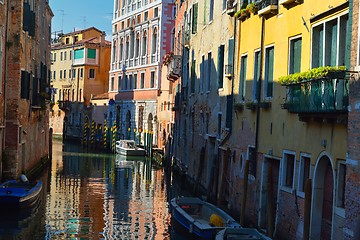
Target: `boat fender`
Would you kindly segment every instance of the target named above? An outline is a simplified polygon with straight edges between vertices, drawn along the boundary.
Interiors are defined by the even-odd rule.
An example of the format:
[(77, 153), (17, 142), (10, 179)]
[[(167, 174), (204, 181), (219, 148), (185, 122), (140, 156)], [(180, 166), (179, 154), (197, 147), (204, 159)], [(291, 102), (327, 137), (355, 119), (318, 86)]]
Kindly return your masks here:
[(189, 231), (191, 234), (193, 231), (193, 224), (190, 224)]
[(27, 183), (25, 182), (29, 182), (25, 174), (22, 174), (20, 178), (21, 178), (21, 181)]

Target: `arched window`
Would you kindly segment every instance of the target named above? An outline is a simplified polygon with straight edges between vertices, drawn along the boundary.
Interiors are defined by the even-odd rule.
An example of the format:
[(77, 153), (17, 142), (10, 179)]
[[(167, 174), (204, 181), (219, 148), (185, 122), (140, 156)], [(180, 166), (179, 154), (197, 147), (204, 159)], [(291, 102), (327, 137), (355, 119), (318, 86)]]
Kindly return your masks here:
[(120, 63), (123, 59), (123, 49), (124, 51), (123, 47), (124, 49), (123, 42), (124, 41), (122, 37), (120, 40), (119, 55), (119, 61)]
[(142, 43), (142, 47), (141, 45), (142, 49), (142, 56), (146, 56), (147, 48), (147, 31), (144, 31), (143, 34)]
[(133, 30), (130, 35), (130, 58), (133, 58), (134, 56), (134, 48), (135, 38), (135, 34)]
[(136, 58), (139, 57), (140, 43), (140, 35), (138, 32), (136, 36), (135, 49), (135, 56)]
[(113, 42), (112, 57), (112, 63), (115, 63), (116, 61), (116, 50), (117, 42), (115, 41)]
[(157, 51), (157, 40), (158, 42), (157, 30), (155, 27), (153, 31), (152, 42), (152, 54), (155, 54)]
[(130, 45), (129, 39), (130, 40), (128, 36), (126, 39), (126, 45), (125, 54), (125, 58), (126, 60), (129, 59), (129, 55)]

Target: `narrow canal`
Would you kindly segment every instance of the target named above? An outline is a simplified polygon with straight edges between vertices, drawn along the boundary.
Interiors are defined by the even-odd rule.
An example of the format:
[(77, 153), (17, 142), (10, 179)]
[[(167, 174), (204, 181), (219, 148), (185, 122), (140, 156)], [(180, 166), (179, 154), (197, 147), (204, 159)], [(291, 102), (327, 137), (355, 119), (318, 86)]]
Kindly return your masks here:
[(151, 165), (150, 161), (139, 160), (133, 161), (124, 161), (114, 154), (84, 153), (80, 146), (71, 143), (63, 144), (62, 142), (53, 140), (53, 157), (51, 165), (43, 171), (41, 178), (43, 185), (42, 195), (37, 205), (32, 208), (15, 212), (1, 213), (0, 218), (0, 239), (183, 239), (171, 229), (171, 218), (168, 207), (168, 201), (179, 193), (179, 188), (175, 185), (170, 186), (171, 181), (161, 168), (157, 168)]

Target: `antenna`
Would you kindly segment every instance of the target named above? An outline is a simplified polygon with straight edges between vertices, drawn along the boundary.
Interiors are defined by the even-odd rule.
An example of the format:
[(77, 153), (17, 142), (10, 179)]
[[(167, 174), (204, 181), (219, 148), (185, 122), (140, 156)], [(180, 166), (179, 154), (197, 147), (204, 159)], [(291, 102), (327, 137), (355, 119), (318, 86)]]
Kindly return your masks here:
[(86, 20), (86, 16), (81, 16), (82, 20), (83, 18), (84, 29), (86, 29), (86, 25), (87, 21)]
[(63, 25), (64, 17), (65, 13), (64, 15), (64, 10), (60, 9), (61, 10), (57, 10), (61, 12), (62, 19), (61, 20), (61, 31), (63, 31)]

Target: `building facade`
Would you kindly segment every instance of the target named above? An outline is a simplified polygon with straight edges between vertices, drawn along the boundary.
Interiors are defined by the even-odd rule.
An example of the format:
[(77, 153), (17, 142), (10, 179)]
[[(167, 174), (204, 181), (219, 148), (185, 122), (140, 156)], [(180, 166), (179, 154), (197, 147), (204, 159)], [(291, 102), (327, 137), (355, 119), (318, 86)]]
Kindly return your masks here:
[(346, 219), (344, 231), (345, 233), (345, 239), (360, 239), (360, 204), (358, 200), (360, 193), (360, 142), (357, 133), (360, 126), (359, 119), (360, 83), (359, 85), (360, 73), (360, 62), (359, 54), (360, 50), (359, 45), (359, 0), (351, 1), (349, 19), (352, 20), (351, 53), (351, 69), (352, 71), (350, 79), (349, 105), (348, 128), (347, 148), (346, 169), (346, 177), (345, 194), (345, 215)]
[(144, 138), (144, 132), (154, 133), (154, 144), (157, 144), (158, 121), (157, 118), (157, 98), (161, 92), (162, 75), (161, 70), (162, 57), (172, 49), (172, 33), (174, 21), (174, 11), (172, 1), (168, 0), (138, 1), (124, 1), (114, 0), (114, 12), (112, 24), (112, 34), (111, 67), (109, 75), (109, 98), (115, 100), (116, 104), (108, 114), (108, 122), (115, 123), (118, 127), (119, 138), (130, 138), (139, 141)]
[[(51, 58), (52, 62), (51, 76), (52, 98), (53, 107), (50, 119), (50, 125), (54, 130), (54, 134), (67, 134), (71, 137), (78, 137), (82, 135), (84, 119), (83, 110), (88, 106), (93, 95), (102, 94), (108, 91), (108, 74), (110, 67), (110, 56), (111, 46), (110, 42), (105, 40), (105, 33), (93, 27), (86, 29), (77, 31), (62, 35), (52, 46)], [(77, 103), (76, 106), (69, 106), (73, 103)]]
[(2, 62), (1, 74), (3, 82), (1, 84), (1, 99), (5, 101), (4, 105), (6, 110), (1, 115), (4, 122), (1, 132), (6, 132), (3, 144), (3, 155), (2, 171), (4, 179), (18, 177), (23, 172), (27, 172), (39, 165), (42, 159), (49, 157), (49, 91), (50, 51), (51, 21), (53, 14), (50, 8), (48, 1), (5, 1), (1, 1), (0, 6), (2, 12), (7, 5), (7, 20), (5, 15), (1, 14), (1, 18), (6, 21), (1, 21), (0, 36), (2, 42), (5, 33), (6, 44), (6, 48), (3, 47), (3, 41), (0, 48), (4, 52), (4, 62)]
[[(346, 155), (348, 91), (349, 77), (344, 70), (349, 69), (350, 43), (349, 1), (331, 1), (330, 6), (319, 3), (281, 0), (281, 1), (238, 2), (234, 18), (238, 19), (236, 47), (236, 66), (234, 82), (234, 109), (236, 117), (233, 118), (234, 133), (232, 137), (233, 160), (231, 163), (233, 171), (228, 175), (232, 186), (228, 189), (232, 193), (231, 206), (237, 205), (242, 221), (266, 230), (268, 236), (280, 238), (343, 239), (345, 222), (344, 194), (346, 166)], [(331, 72), (341, 74), (336, 76), (322, 72), (326, 65)]]

